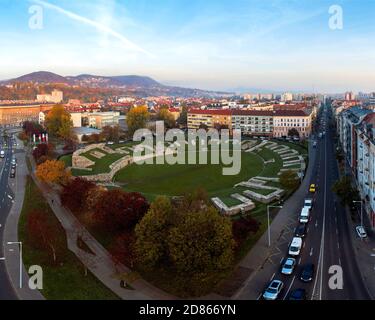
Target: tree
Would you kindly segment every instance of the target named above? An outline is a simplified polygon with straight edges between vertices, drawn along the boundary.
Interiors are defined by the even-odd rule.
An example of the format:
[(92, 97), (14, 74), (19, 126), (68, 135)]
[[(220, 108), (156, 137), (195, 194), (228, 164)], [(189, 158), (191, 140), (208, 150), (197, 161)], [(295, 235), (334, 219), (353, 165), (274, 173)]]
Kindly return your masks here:
[(33, 153), (32, 153), (35, 160), (38, 164), (40, 164), (45, 161), (40, 161), (42, 158), (43, 156), (44, 160), (52, 156), (53, 153), (55, 148), (53, 144), (43, 144), (45, 143), (37, 145), (37, 146), (33, 151)]
[(123, 263), (133, 269), (136, 256), (134, 250), (135, 238), (134, 234), (129, 232), (125, 232), (116, 238), (114, 242), (110, 245), (109, 251), (116, 263)]
[(190, 274), (197, 272), (207, 273), (219, 270), (226, 270), (231, 264), (233, 260), (233, 248), (234, 244), (232, 236), (232, 228), (230, 220), (219, 215), (216, 209), (212, 207), (208, 207), (199, 211), (180, 214), (178, 223), (173, 225), (169, 230), (168, 241), (168, 246), (169, 258), (179, 273)]
[(149, 210), (135, 229), (136, 239), (135, 248), (137, 257), (145, 268), (153, 268), (161, 261), (163, 257), (167, 255), (166, 249), (167, 247), (167, 238), (169, 226), (173, 213), (173, 210), (171, 202), (168, 197), (162, 196), (156, 198), (154, 202), (151, 205)]
[(293, 190), (297, 188), (299, 184), (299, 180), (298, 176), (296, 172), (292, 170), (288, 170), (286, 171), (285, 171), (280, 175), (279, 180), (282, 187), (288, 190)]
[(23, 130), (28, 137), (33, 136), (31, 135), (36, 134), (38, 135), (43, 133), (44, 131), (44, 130), (40, 124), (36, 122), (29, 121), (25, 121), (23, 124)]
[[(232, 238), (232, 226), (230, 220), (220, 215), (216, 209), (206, 203), (202, 203), (199, 209), (194, 205), (186, 211), (180, 210), (180, 205), (173, 205), (165, 196), (155, 199), (148, 212), (135, 229), (136, 237), (135, 247), (137, 254), (137, 258), (142, 266), (149, 268), (169, 266), (180, 275), (189, 276), (200, 274), (203, 278), (211, 273), (227, 269), (232, 264), (234, 242)], [(190, 202), (196, 204), (202, 200)]]
[(176, 124), (175, 118), (174, 117), (170, 111), (169, 113), (169, 110), (165, 108), (162, 108), (158, 111), (157, 116), (157, 120), (162, 121), (164, 121), (165, 127), (168, 129), (174, 128)]
[(288, 132), (288, 136), (291, 137), (300, 137), (300, 135), (297, 129), (293, 128), (291, 128)]
[(54, 183), (63, 185), (68, 182), (69, 179), (71, 175), (70, 171), (65, 170), (65, 163), (62, 161), (52, 160), (48, 160), (43, 163), (37, 166), (36, 175), (38, 179), (44, 182), (49, 183)]
[(128, 193), (118, 189), (110, 190), (101, 194), (100, 198), (94, 211), (94, 219), (97, 221), (98, 225), (103, 227), (109, 231), (116, 232), (121, 232), (125, 230), (131, 230), (142, 218), (147, 211), (149, 206), (145, 198), (140, 193)]
[(232, 223), (232, 231), (234, 239), (236, 242), (236, 248), (238, 249), (246, 239), (249, 235), (251, 233), (256, 233), (259, 229), (259, 225), (260, 225), (258, 221), (250, 217), (246, 217), (248, 218), (243, 218), (238, 220), (234, 220)]
[(187, 127), (188, 113), (188, 108), (185, 106), (183, 106), (179, 117), (177, 121), (180, 126)]
[(148, 110), (146, 106), (138, 106), (140, 107), (135, 107), (130, 110), (127, 114), (126, 120), (128, 128), (130, 134), (132, 134), (139, 129), (143, 129), (147, 126), (146, 125), (149, 118), (149, 114)]
[(335, 182), (335, 183), (332, 188), (332, 191), (336, 193), (340, 198), (343, 205), (347, 205), (352, 206), (353, 202), (359, 199), (358, 193), (356, 189), (354, 189), (352, 185), (350, 176), (345, 176), (340, 180)]
[(83, 212), (86, 208), (86, 197), (88, 193), (91, 189), (95, 188), (96, 184), (83, 178), (74, 178), (69, 181), (64, 187), (60, 195), (62, 205), (68, 208), (73, 212), (78, 214)]
[(94, 212), (96, 207), (97, 207), (98, 203), (102, 197), (104, 193), (108, 192), (106, 191), (108, 190), (104, 187), (96, 185), (94, 188), (90, 188), (87, 192), (86, 194), (85, 205), (87, 210), (91, 212)]
[(102, 130), (101, 136), (107, 141), (113, 141), (117, 143), (119, 142), (120, 133), (120, 129), (119, 126), (105, 126)]
[(60, 230), (56, 230), (51, 223), (50, 224), (46, 218), (46, 213), (38, 210), (34, 210), (28, 214), (26, 224), (27, 236), (30, 240), (29, 242), (33, 247), (37, 249), (48, 253), (52, 260), (53, 264), (55, 264), (62, 259), (63, 245), (58, 237)]
[(66, 111), (63, 105), (56, 105), (49, 111), (46, 117), (45, 121), (45, 125), (49, 134), (58, 137), (65, 139), (69, 139), (71, 136), (71, 131), (73, 127), (73, 122), (72, 122), (70, 113)]

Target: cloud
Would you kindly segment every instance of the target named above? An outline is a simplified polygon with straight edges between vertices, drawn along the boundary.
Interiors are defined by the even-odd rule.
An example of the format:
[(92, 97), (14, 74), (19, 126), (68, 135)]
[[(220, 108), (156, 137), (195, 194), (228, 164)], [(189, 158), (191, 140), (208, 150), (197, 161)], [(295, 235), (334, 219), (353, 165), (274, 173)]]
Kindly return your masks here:
[(62, 14), (71, 19), (93, 27), (104, 34), (109, 35), (119, 40), (126, 48), (143, 53), (151, 57), (154, 57), (154, 55), (126, 38), (125, 36), (105, 25), (93, 20), (87, 18), (72, 12), (64, 9), (58, 6), (42, 0), (29, 0), (35, 3), (44, 6), (44, 7)]

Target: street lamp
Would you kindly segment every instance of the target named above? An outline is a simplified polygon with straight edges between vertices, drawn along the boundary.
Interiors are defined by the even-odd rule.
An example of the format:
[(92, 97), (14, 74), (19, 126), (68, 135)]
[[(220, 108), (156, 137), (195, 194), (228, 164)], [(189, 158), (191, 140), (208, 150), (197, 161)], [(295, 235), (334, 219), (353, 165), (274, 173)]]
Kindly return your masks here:
[(280, 209), (284, 207), (280, 206), (267, 206), (267, 212), (268, 228), (268, 247), (271, 247), (271, 242), (270, 225), (270, 213), (269, 209), (272, 208), (278, 208)]
[(360, 214), (361, 218), (361, 226), (363, 229), (363, 202), (362, 200), (360, 201), (353, 201), (353, 203), (360, 203), (361, 205), (361, 216)]

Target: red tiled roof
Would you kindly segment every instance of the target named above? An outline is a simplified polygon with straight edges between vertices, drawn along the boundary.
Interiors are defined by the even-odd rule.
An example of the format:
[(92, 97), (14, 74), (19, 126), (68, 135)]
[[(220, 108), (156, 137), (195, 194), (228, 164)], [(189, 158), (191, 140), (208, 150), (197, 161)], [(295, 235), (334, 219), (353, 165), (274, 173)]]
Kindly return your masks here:
[(209, 110), (191, 109), (193, 110), (189, 110), (189, 114), (193, 114), (210, 115), (224, 115), (229, 116), (232, 114), (232, 110), (226, 109), (213, 109)]
[(274, 112), (274, 116), (276, 116), (283, 117), (281, 116), (288, 117), (304, 117), (308, 116), (308, 112), (307, 114), (304, 110), (275, 110)]
[(273, 116), (274, 112), (273, 111), (261, 110), (241, 110), (237, 109), (239, 110), (233, 110), (233, 115), (237, 115), (252, 116)]

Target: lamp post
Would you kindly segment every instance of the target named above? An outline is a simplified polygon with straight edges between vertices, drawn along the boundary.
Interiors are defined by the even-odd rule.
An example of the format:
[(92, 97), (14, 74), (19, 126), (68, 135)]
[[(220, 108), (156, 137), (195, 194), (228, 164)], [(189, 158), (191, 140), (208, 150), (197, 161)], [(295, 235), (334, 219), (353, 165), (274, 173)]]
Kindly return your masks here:
[(361, 216), (360, 214), (361, 220), (361, 226), (363, 229), (363, 202), (362, 200), (360, 201), (353, 201), (353, 203), (360, 203), (361, 205)]
[(267, 212), (268, 228), (268, 247), (271, 247), (271, 242), (270, 225), (270, 213), (269, 209), (272, 208), (280, 208), (281, 210), (282, 206), (267, 206)]

